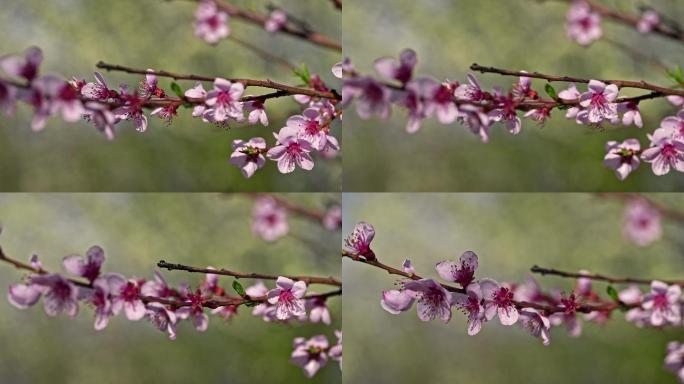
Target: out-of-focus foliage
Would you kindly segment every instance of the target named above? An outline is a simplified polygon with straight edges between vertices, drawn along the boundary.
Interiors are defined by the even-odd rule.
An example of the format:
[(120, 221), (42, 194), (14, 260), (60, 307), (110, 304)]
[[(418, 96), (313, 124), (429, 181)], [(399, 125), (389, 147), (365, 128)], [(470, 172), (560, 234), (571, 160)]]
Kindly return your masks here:
[[(240, 271), (252, 271), (277, 274), (305, 274), (340, 277), (339, 231), (328, 231), (305, 219), (290, 218), (290, 235), (272, 243), (267, 243), (251, 235), (250, 218), (253, 199), (249, 197), (208, 194), (146, 194), (136, 195), (100, 194), (62, 195), (24, 194), (0, 196), (0, 220), (4, 227), (0, 243), (7, 254), (24, 262), (33, 253), (39, 254), (46, 269), (61, 271), (61, 257), (76, 253), (82, 255), (89, 246), (97, 244), (104, 248), (107, 258), (103, 271), (121, 272), (127, 276), (151, 278), (158, 259), (200, 266), (224, 267)], [(41, 304), (26, 310), (19, 310), (8, 304), (5, 290), (0, 303), (0, 382), (16, 384), (51, 383), (261, 383), (301, 382), (306, 380), (300, 368), (288, 363), (294, 337), (324, 334), (334, 343), (333, 330), (341, 327), (341, 301), (339, 297), (329, 301), (333, 318), (333, 326), (294, 323), (290, 326), (268, 323), (252, 316), (250, 308), (240, 308), (238, 317), (227, 323), (212, 315), (207, 332), (199, 334), (188, 321), (179, 325), (177, 340), (172, 341), (145, 320), (130, 322), (122, 315), (113, 319), (105, 330), (98, 332), (93, 329), (93, 310), (82, 305), (76, 320), (65, 317), (47, 318)], [(289, 200), (313, 208), (323, 208), (338, 196), (323, 194), (281, 195)], [(162, 271), (171, 285), (185, 282), (199, 284), (205, 276), (177, 271)], [(322, 383), (341, 382), (338, 362), (331, 362), (311, 381)], [(0, 262), (0, 278), (3, 290), (11, 283), (19, 282), (25, 273)], [(232, 278), (220, 277), (219, 281), (225, 289), (230, 290)], [(324, 292), (325, 286), (313, 286), (311, 291)], [(253, 280), (240, 280), (246, 288)], [(265, 282), (271, 288), (274, 282)]]
[[(419, 275), (439, 279), (433, 267), (437, 262), (447, 259), (455, 260), (466, 250), (474, 250), (479, 256), (478, 277), (490, 277), (500, 281), (523, 282), (534, 264), (573, 271), (584, 269), (594, 272), (627, 276), (680, 278), (684, 272), (682, 226), (665, 221), (663, 239), (646, 248), (640, 248), (624, 240), (621, 233), (623, 206), (621, 202), (583, 194), (402, 194), (392, 195), (344, 194), (344, 233), (349, 233), (357, 221), (365, 220), (376, 227), (373, 249), (380, 261), (398, 267), (406, 257), (411, 259)], [(450, 323), (446, 325), (438, 321), (424, 323), (419, 320), (414, 309), (401, 315), (391, 315), (380, 307), (381, 290), (391, 290), (399, 279), (379, 270), (345, 258), (343, 265), (344, 286), (345, 378), (348, 382), (398, 383), (638, 383), (673, 383), (676, 377), (662, 369), (667, 341), (684, 339), (682, 328), (669, 328), (662, 331), (638, 328), (626, 322), (619, 311), (604, 327), (585, 322), (583, 335), (577, 339), (567, 336), (564, 327), (552, 329), (551, 345), (547, 347), (518, 326), (503, 327), (496, 320), (485, 324), (481, 333), (473, 337), (466, 335), (466, 317), (456, 310)], [(536, 276), (544, 288), (559, 287), (568, 292), (574, 285), (574, 280)], [(652, 195), (656, 199), (673, 208), (684, 208), (684, 199), (676, 195)], [(605, 298), (606, 283), (597, 282), (594, 289)]]
[[(37, 134), (30, 130), (31, 108), (22, 104), (14, 118), (0, 117), (0, 190), (13, 191), (328, 191), (340, 190), (341, 181), (341, 159), (327, 160), (319, 158), (313, 171), (281, 175), (273, 162), (247, 181), (237, 168), (228, 163), (232, 140), (260, 136), (273, 143), (272, 133), (283, 127), (288, 116), (298, 113), (300, 107), (291, 97), (268, 102), (267, 107), (271, 124), (267, 127), (239, 124), (227, 130), (191, 118), (189, 110), (180, 109), (178, 118), (169, 126), (154, 116), (148, 118), (152, 124), (144, 134), (136, 133), (131, 122), (120, 123), (117, 139), (110, 143), (87, 122), (65, 123), (57, 118), (51, 119), (44, 131)], [(42, 73), (57, 73), (91, 80), (98, 60), (140, 68), (163, 69), (183, 73), (274, 80), (294, 85), (301, 82), (287, 69), (273, 61), (267, 61), (231, 40), (224, 40), (214, 47), (195, 37), (192, 26), (196, 4), (188, 1), (136, 0), (105, 1), (101, 0), (0, 0), (0, 55), (22, 51), (32, 44), (41, 47), (45, 55)], [(337, 53), (282, 34), (270, 34), (257, 26), (232, 18), (229, 23), (234, 36), (299, 65), (303, 63), (334, 87), (339, 87), (339, 80), (332, 76), (330, 69), (341, 57)], [(319, 31), (334, 37), (340, 36), (341, 13), (325, 2), (284, 0), (276, 3), (305, 20)], [(134, 87), (143, 77), (118, 73), (103, 73), (112, 87), (124, 82)], [(269, 1), (230, 1), (234, 4), (264, 12)], [(170, 79), (160, 79), (160, 85), (170, 93)], [(246, 94), (267, 93), (265, 89), (248, 88)], [(183, 90), (194, 86), (194, 82), (182, 81)], [(332, 131), (339, 137), (339, 126)]]
[[(623, 183), (601, 164), (606, 141), (635, 137), (648, 146), (646, 135), (658, 127), (662, 117), (676, 114), (676, 109), (663, 99), (641, 103), (645, 128), (607, 126), (605, 131), (588, 128), (565, 120), (563, 111), (555, 111), (545, 127), (540, 129), (533, 120), (523, 119), (523, 131), (515, 137), (499, 124), (491, 129), (490, 144), (482, 144), (477, 137), (458, 124), (443, 125), (432, 119), (424, 124), (422, 130), (412, 136), (405, 132), (406, 116), (398, 108), (388, 122), (378, 119), (362, 120), (351, 109), (345, 116), (344, 145), (346, 149), (344, 187), (346, 191), (520, 191), (677, 190), (684, 187), (684, 177), (676, 172), (663, 177), (654, 176), (645, 163)], [(516, 0), (424, 0), (419, 2), (407, 0), (377, 1), (347, 0), (342, 24), (345, 55), (351, 58), (356, 68), (366, 73), (371, 72), (373, 59), (385, 56), (397, 56), (403, 48), (413, 48), (418, 54), (417, 74), (435, 75), (441, 80), (464, 81), (471, 63), (514, 69), (597, 78), (641, 79), (658, 84), (671, 85), (663, 70), (642, 61), (638, 62), (603, 39), (585, 49), (566, 38), (564, 24), (568, 3), (552, 1)], [(650, 56), (657, 56), (672, 67), (681, 63), (684, 45), (656, 36), (644, 36), (627, 27), (603, 21), (604, 36)], [(674, 20), (684, 19), (684, 7), (680, 0), (654, 0), (646, 2)], [(501, 86), (508, 88), (518, 79), (496, 75), (476, 75), (484, 87)], [(644, 1), (601, 1), (631, 13)], [(544, 82), (533, 81), (534, 88), (544, 96)], [(635, 95), (640, 93), (626, 90), (623, 95)], [(553, 83), (558, 91), (563, 83)]]

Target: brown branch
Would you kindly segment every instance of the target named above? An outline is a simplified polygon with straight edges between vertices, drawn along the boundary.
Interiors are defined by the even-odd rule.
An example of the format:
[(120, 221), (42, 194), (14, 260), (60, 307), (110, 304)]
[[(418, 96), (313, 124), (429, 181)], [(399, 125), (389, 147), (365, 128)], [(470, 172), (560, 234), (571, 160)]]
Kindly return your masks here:
[(223, 268), (217, 269), (202, 268), (166, 262), (165, 260), (162, 260), (157, 263), (157, 267), (169, 270), (177, 270), (195, 273), (213, 274), (220, 275), (231, 276), (237, 278), (261, 279), (266, 280), (276, 280), (281, 276), (286, 277), (293, 280), (305, 282), (307, 285), (314, 284), (330, 285), (340, 287), (342, 286), (342, 282), (332, 277), (303, 276), (293, 275), (273, 275), (257, 273), (247, 273), (232, 271)]
[[(590, 79), (581, 78), (566, 76), (549, 75), (536, 72), (526, 72), (509, 70), (492, 67), (482, 66), (475, 63), (470, 66), (471, 70), (483, 73), (493, 73), (505, 76), (524, 77), (542, 79), (551, 82), (562, 82), (589, 83)], [(644, 81), (614, 80), (594, 79), (609, 84), (614, 84), (620, 88), (634, 88), (648, 90), (663, 95), (671, 95), (684, 96), (684, 90), (680, 90), (658, 86)]]
[[(279, 29), (280, 32), (303, 39), (316, 45), (342, 52), (342, 46), (340, 42), (332, 38), (317, 32), (313, 31), (296, 28), (290, 24), (286, 24)], [(222, 0), (213, 0), (216, 4), (218, 8), (222, 10), (232, 17), (236, 17), (256, 25), (263, 27), (264, 23), (269, 19), (268, 15), (242, 9), (227, 2)]]
[[(414, 280), (419, 280), (423, 278), (416, 274), (411, 274), (404, 271), (385, 264), (377, 260), (368, 260), (364, 258), (356, 256), (348, 252), (343, 250), (341, 254), (343, 258), (346, 257), (358, 262), (376, 267), (384, 270), (392, 275), (399, 275)], [(582, 313), (589, 313), (595, 311), (611, 311), (620, 308), (630, 308), (640, 306), (636, 304), (627, 305), (623, 303), (618, 303), (610, 301), (604, 301), (602, 302), (580, 304), (576, 311)], [(564, 307), (557, 305), (546, 305), (537, 303), (522, 301), (513, 301), (513, 303), (518, 309), (529, 308), (533, 308), (544, 312), (549, 315), (555, 313), (562, 313), (566, 311)], [(465, 288), (455, 287), (447, 284), (439, 283), (442, 287), (451, 292), (466, 294)]]
[(662, 215), (681, 224), (684, 224), (684, 212), (667, 206), (644, 195), (637, 193), (596, 193), (597, 196), (605, 198), (611, 198), (628, 202), (634, 200), (641, 200), (645, 202), (654, 209), (658, 211)]
[[(44, 275), (49, 273), (47, 270), (35, 268), (31, 265), (11, 258), (5, 254), (3, 249), (0, 246), (0, 261), (3, 261), (12, 265), (18, 269), (26, 270), (36, 274)], [(92, 285), (89, 283), (74, 279), (68, 277), (67, 280), (76, 285), (82, 287), (88, 288), (92, 288)]]
[(533, 273), (539, 274), (543, 276), (548, 275), (558, 276), (560, 277), (577, 279), (584, 278), (612, 283), (625, 284), (631, 284), (650, 285), (653, 280), (661, 281), (669, 285), (677, 285), (684, 286), (684, 280), (671, 280), (649, 279), (626, 277), (617, 277), (600, 274), (576, 272), (570, 272), (549, 268), (540, 267), (535, 265), (529, 270)]
[[(315, 97), (330, 99), (341, 100), (341, 96), (336, 91), (323, 91), (286, 85), (269, 80), (239, 79), (241, 78), (227, 78), (225, 79), (234, 82), (240, 82), (247, 86), (252, 86), (275, 89), (286, 92), (292, 95), (305, 95)], [(97, 68), (104, 69), (108, 71), (119, 71), (132, 74), (139, 74), (144, 75), (151, 74), (162, 77), (166, 77), (178, 80), (189, 80), (213, 82), (217, 77), (213, 77), (190, 74), (182, 74), (161, 70), (156, 70), (138, 69), (115, 64), (110, 64), (100, 61), (96, 65)]]

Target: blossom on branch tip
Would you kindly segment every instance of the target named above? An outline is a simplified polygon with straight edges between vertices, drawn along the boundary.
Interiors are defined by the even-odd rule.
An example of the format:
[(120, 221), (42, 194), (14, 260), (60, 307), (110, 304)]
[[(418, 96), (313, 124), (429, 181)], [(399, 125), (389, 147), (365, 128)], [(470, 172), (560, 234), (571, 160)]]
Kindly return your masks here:
[(390, 80), (396, 80), (404, 84), (405, 84), (411, 80), (414, 68), (417, 62), (416, 52), (410, 49), (405, 49), (400, 53), (399, 60), (389, 57), (377, 59), (374, 63), (374, 68), (379, 75), (385, 79)]
[(641, 33), (645, 34), (651, 32), (655, 27), (659, 25), (661, 21), (660, 16), (657, 12), (651, 9), (649, 9), (643, 12), (637, 24), (637, 30)]
[(267, 292), (268, 302), (276, 307), (276, 317), (280, 320), (286, 320), (292, 317), (297, 317), (305, 314), (304, 302), (303, 298), (306, 292), (306, 283), (302, 281), (295, 282), (287, 277), (279, 276), (276, 282), (277, 287)]
[(371, 224), (364, 222), (358, 222), (355, 226), (352, 232), (344, 238), (344, 248), (346, 252), (348, 252), (354, 256), (361, 256), (368, 260), (375, 260), (375, 253), (371, 250), (370, 245), (374, 238), (375, 234), (375, 229)]
[(265, 30), (271, 33), (277, 32), (279, 30), (287, 24), (287, 17), (286, 13), (279, 9), (276, 9), (269, 14), (269, 18), (265, 21), (264, 26)]

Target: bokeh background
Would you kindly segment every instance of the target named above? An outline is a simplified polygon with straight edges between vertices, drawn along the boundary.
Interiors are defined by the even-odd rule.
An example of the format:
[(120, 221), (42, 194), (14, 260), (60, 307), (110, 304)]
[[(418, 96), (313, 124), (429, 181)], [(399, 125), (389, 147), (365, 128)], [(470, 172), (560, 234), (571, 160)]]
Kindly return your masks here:
[[(289, 215), (290, 235), (268, 244), (252, 235), (250, 225), (252, 198), (247, 196), (230, 196), (211, 194), (95, 194), (36, 194), (8, 195), (0, 195), (0, 221), (4, 227), (0, 242), (8, 256), (24, 261), (33, 253), (39, 254), (46, 269), (61, 271), (61, 260), (66, 255), (84, 253), (88, 247), (97, 244), (103, 247), (107, 256), (103, 270), (133, 276), (151, 278), (158, 259), (200, 266), (210, 265), (238, 270), (278, 274), (307, 274), (340, 277), (339, 247), (340, 231), (326, 231), (315, 223)], [(16, 384), (49, 383), (53, 384), (94, 383), (293, 383), (306, 381), (301, 369), (289, 363), (294, 337), (324, 334), (331, 340), (336, 340), (332, 330), (341, 328), (341, 301), (339, 297), (328, 300), (334, 323), (330, 326), (293, 323), (289, 326), (267, 323), (251, 315), (251, 308), (240, 308), (238, 316), (229, 323), (210, 315), (209, 329), (204, 333), (197, 332), (189, 322), (182, 322), (178, 327), (178, 337), (174, 342), (146, 321), (132, 322), (121, 316), (113, 318), (105, 330), (97, 332), (93, 329), (93, 310), (82, 305), (75, 320), (64, 316), (50, 318), (45, 315), (41, 303), (27, 310), (18, 310), (7, 302), (5, 289), (20, 280), (26, 273), (0, 262), (0, 280), (4, 289), (0, 309), (0, 382)], [(339, 199), (339, 195), (318, 194), (280, 195), (292, 202), (319, 210)], [(340, 383), (341, 375), (338, 362), (331, 362), (310, 382), (319, 383)], [(173, 285), (183, 282), (199, 284), (205, 276), (176, 271), (163, 271), (163, 275)], [(230, 291), (232, 278), (220, 277), (219, 282)], [(326, 287), (316, 285), (312, 290), (325, 291)], [(245, 288), (253, 281), (241, 280)]]
[[(283, 126), (288, 116), (298, 113), (300, 106), (291, 98), (283, 98), (268, 103), (270, 126), (238, 124), (227, 130), (193, 119), (188, 110), (179, 110), (179, 117), (169, 126), (156, 117), (149, 117), (150, 126), (144, 134), (137, 133), (130, 121), (118, 125), (118, 137), (110, 143), (87, 122), (66, 123), (57, 118), (51, 119), (43, 132), (35, 133), (30, 128), (31, 108), (22, 104), (14, 118), (0, 117), (0, 191), (201, 191), (338, 191), (341, 186), (341, 159), (318, 159), (312, 172), (299, 171), (289, 175), (280, 175), (273, 161), (250, 179), (245, 179), (237, 168), (228, 163), (232, 140), (261, 136), (272, 142), (272, 134)], [(290, 70), (272, 60), (266, 60), (231, 40), (224, 40), (214, 47), (195, 37), (192, 25), (196, 3), (190, 1), (132, 0), (105, 1), (101, 0), (0, 0), (0, 35), (0, 55), (22, 52), (33, 44), (44, 50), (42, 73), (57, 73), (91, 80), (95, 65), (99, 60), (133, 67), (163, 69), (177, 72), (232, 77), (270, 79), (290, 84), (301, 83)], [(342, 57), (339, 53), (281, 34), (271, 34), (256, 26), (233, 18), (229, 23), (234, 36), (299, 65), (303, 63), (334, 87), (340, 85), (329, 69)], [(234, 4), (265, 13), (268, 3), (280, 5), (329, 36), (340, 37), (341, 14), (329, 2), (284, 0), (230, 0)], [(112, 72), (103, 74), (111, 87), (124, 82), (134, 87), (143, 77)], [(169, 91), (170, 79), (160, 79), (160, 86)], [(179, 82), (184, 89), (194, 86), (194, 81)], [(334, 127), (333, 134), (339, 138), (340, 128)], [(256, 88), (248, 92), (263, 92)]]
[[(373, 194), (344, 194), (344, 234), (349, 233), (357, 221), (367, 221), (375, 226), (376, 236), (372, 247), (381, 262), (397, 267), (408, 257), (421, 276), (439, 279), (433, 267), (439, 261), (458, 258), (465, 250), (474, 250), (480, 258), (477, 276), (494, 278), (499, 281), (525, 281), (533, 264), (573, 271), (582, 269), (614, 275), (669, 278), (680, 278), (684, 273), (684, 245), (681, 226), (665, 221), (663, 239), (643, 249), (621, 238), (623, 202), (582, 194)], [(621, 312), (603, 327), (585, 322), (583, 335), (578, 339), (567, 336), (564, 328), (552, 328), (551, 345), (547, 347), (518, 326), (504, 327), (497, 322), (489, 322), (476, 337), (467, 336), (465, 316), (456, 310), (450, 323), (419, 321), (415, 308), (400, 315), (391, 315), (380, 307), (381, 291), (394, 288), (398, 278), (378, 269), (344, 258), (343, 269), (345, 291), (343, 300), (345, 344), (344, 377), (346, 382), (399, 383), (632, 383), (675, 383), (676, 377), (662, 369), (667, 341), (684, 339), (682, 328), (639, 329), (625, 321)], [(544, 288), (559, 287), (567, 292), (574, 286), (573, 280), (550, 277), (537, 277)], [(684, 207), (684, 198), (676, 195), (651, 195), (655, 199), (675, 209)], [(606, 283), (595, 283), (595, 291), (605, 293)]]
[[(665, 100), (642, 102), (645, 128), (628, 127), (608, 128), (603, 132), (565, 121), (564, 113), (553, 112), (553, 119), (540, 129), (534, 121), (524, 120), (522, 132), (515, 137), (499, 125), (492, 128), (489, 144), (482, 144), (477, 137), (458, 124), (443, 125), (431, 118), (414, 136), (405, 132), (406, 117), (402, 110), (396, 109), (388, 122), (375, 118), (361, 121), (352, 109), (345, 115), (344, 191), (572, 191), (645, 190), (662, 191), (681, 190), (684, 186), (684, 178), (680, 172), (657, 178), (645, 164), (622, 183), (602, 163), (605, 142), (635, 137), (647, 145), (646, 134), (656, 129), (663, 117), (675, 114), (676, 109)], [(566, 38), (564, 24), (568, 4), (559, 1), (501, 0), (381, 0), (377, 1), (347, 0), (342, 23), (344, 52), (362, 73), (371, 73), (373, 60), (386, 56), (396, 57), (402, 49), (411, 48), (417, 52), (418, 64), (415, 73), (464, 82), (472, 62), (489, 66), (585, 77), (639, 79), (670, 86), (663, 70), (643, 60), (636, 61), (603, 39), (586, 49)], [(671, 67), (682, 63), (683, 45), (655, 36), (644, 36), (626, 27), (603, 21), (604, 36), (649, 56), (655, 55)], [(679, 0), (601, 0), (606, 5), (632, 12), (640, 5), (651, 5), (672, 19), (681, 21), (684, 17), (684, 4)], [(498, 85), (508, 88), (516, 78), (477, 74), (482, 86), (488, 88)], [(543, 95), (543, 82), (534, 81), (535, 88)], [(558, 91), (563, 83), (553, 83)], [(625, 95), (639, 94), (625, 91)]]

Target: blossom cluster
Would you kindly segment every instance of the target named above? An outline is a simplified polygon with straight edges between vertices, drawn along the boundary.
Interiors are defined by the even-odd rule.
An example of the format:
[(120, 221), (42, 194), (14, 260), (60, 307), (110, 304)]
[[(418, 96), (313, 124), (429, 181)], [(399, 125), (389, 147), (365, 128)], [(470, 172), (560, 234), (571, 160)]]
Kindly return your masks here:
[[(220, 8), (214, 0), (201, 0), (199, 3), (195, 12), (195, 20), (193, 24), (195, 36), (202, 39), (208, 43), (213, 45), (228, 37), (231, 31), (229, 24), (230, 17), (228, 13)], [(263, 28), (267, 31), (271, 33), (277, 32), (287, 25), (288, 19), (287, 14), (282, 10), (278, 9), (274, 9), (269, 15), (263, 24)]]
[[(171, 87), (178, 97), (168, 96), (169, 91), (161, 88), (155, 71), (150, 69), (135, 90), (123, 84), (116, 89), (110, 87), (102, 74), (95, 71), (94, 81), (90, 82), (75, 77), (68, 81), (57, 75), (39, 76), (39, 69), (43, 56), (40, 48), (32, 47), (22, 56), (11, 55), (0, 58), (0, 67), (12, 80), (0, 80), (0, 111), (9, 116), (13, 114), (17, 100), (33, 106), (34, 114), (31, 125), (34, 130), (42, 130), (51, 116), (60, 115), (66, 122), (73, 122), (83, 119), (90, 122), (109, 139), (114, 139), (116, 125), (125, 120), (131, 120), (138, 132), (145, 132), (148, 126), (148, 118), (143, 109), (152, 108), (151, 114), (169, 124), (178, 113), (179, 107), (192, 108), (192, 115), (205, 122), (226, 127), (229, 122), (268, 125), (269, 121), (265, 107), (266, 96), (245, 96), (245, 83), (219, 78), (213, 79), (213, 89), (205, 90), (201, 82), (184, 92), (177, 83), (172, 83)], [(290, 173), (297, 167), (310, 171), (314, 166), (313, 154), (318, 153), (325, 158), (335, 157), (340, 148), (338, 140), (330, 134), (331, 125), (341, 114), (336, 108), (337, 100), (294, 94), (294, 98), (301, 107), (301, 113), (289, 117), (284, 127), (274, 134), (275, 143), (269, 147), (264, 137), (253, 137), (247, 140), (233, 140), (230, 163), (239, 168), (244, 176), (248, 178), (265, 165), (267, 159), (275, 161), (281, 173)], [(317, 75), (308, 75), (309, 86), (316, 91), (331, 91)]]
[[(571, 337), (579, 337), (582, 332), (582, 320), (604, 325), (614, 311), (624, 311), (626, 321), (638, 327), (662, 328), (666, 326), (682, 326), (682, 311), (684, 303), (680, 284), (655, 280), (650, 282), (650, 289), (644, 292), (634, 283), (620, 292), (609, 286), (607, 291), (610, 298), (603, 299), (592, 287), (593, 275), (585, 270), (576, 275), (576, 286), (568, 293), (559, 289), (543, 290), (537, 281), (530, 276), (524, 283), (506, 283), (487, 278), (477, 278), (476, 273), (479, 263), (478, 256), (472, 251), (465, 251), (458, 260), (446, 260), (436, 263), (435, 271), (444, 284), (435, 279), (420, 277), (409, 260), (405, 260), (401, 270), (394, 269), (378, 262), (374, 253), (368, 253), (375, 234), (373, 226), (364, 222), (357, 224), (352, 233), (346, 237), (343, 254), (359, 261), (366, 262), (405, 278), (398, 282), (398, 289), (382, 291), (380, 305), (385, 311), (395, 315), (409, 311), (415, 303), (418, 318), (423, 321), (438, 319), (445, 323), (450, 322), (454, 310), (464, 313), (467, 320), (467, 333), (472, 336), (478, 334), (486, 323), (496, 318), (504, 326), (519, 325), (533, 336), (541, 339), (544, 345), (550, 345), (552, 327), (564, 326)], [(684, 380), (684, 362), (681, 358), (684, 354), (680, 344), (671, 344), (665, 364)]]
[[(358, 73), (349, 60), (344, 62), (342, 68), (345, 77), (342, 93), (344, 107), (354, 102), (358, 117), (368, 119), (375, 115), (386, 120), (390, 115), (392, 106), (404, 109), (407, 115), (406, 131), (413, 134), (420, 129), (423, 120), (434, 116), (442, 124), (460, 123), (484, 142), (489, 141), (490, 129), (495, 123), (502, 123), (512, 135), (518, 134), (522, 128), (522, 118), (528, 118), (543, 126), (549, 120), (553, 109), (566, 109), (565, 117), (579, 124), (599, 129), (605, 124), (644, 127), (639, 107), (640, 97), (620, 98), (618, 85), (592, 79), (587, 81), (587, 89), (582, 93), (573, 82), (565, 89), (557, 93), (551, 85), (547, 84), (545, 89), (551, 99), (542, 98), (539, 92), (532, 87), (532, 79), (521, 70), (519, 80), (507, 91), (495, 86), (491, 91), (483, 89), (473, 74), (467, 75), (467, 81), (463, 83), (447, 80), (441, 82), (430, 76), (414, 76), (413, 72), (418, 60), (414, 51), (407, 49), (402, 52), (398, 60), (391, 58), (382, 58), (375, 61), (374, 66), (379, 78)], [(614, 170), (617, 177), (623, 180), (644, 161), (650, 163), (654, 174), (663, 176), (671, 170), (684, 171), (684, 109), (676, 115), (664, 118), (657, 129), (648, 136), (650, 145), (642, 150), (639, 140), (631, 138), (622, 142), (610, 141), (606, 144), (605, 166)], [(671, 96), (667, 99), (681, 109), (682, 104), (679, 96)]]
[[(266, 241), (272, 242), (284, 236), (289, 232), (288, 215), (288, 207), (282, 205), (273, 197), (269, 195), (261, 195), (255, 201), (252, 211), (252, 230), (254, 234)], [(333, 204), (323, 213), (319, 214), (320, 218), (320, 224), (326, 229), (331, 231), (340, 229), (342, 222), (342, 211), (339, 205)]]
[[(238, 315), (238, 307), (242, 305), (253, 307), (251, 314), (268, 322), (287, 323), (292, 321), (331, 324), (331, 317), (326, 302), (328, 296), (314, 294), (307, 296), (307, 284), (282, 276), (278, 277), (274, 288), (269, 288), (260, 280), (243, 290), (237, 280), (232, 284), (238, 295), (231, 295), (218, 283), (219, 274), (207, 273), (203, 281), (194, 289), (186, 282), (172, 288), (160, 272), (155, 272), (152, 279), (129, 277), (116, 273), (100, 271), (105, 260), (104, 250), (97, 245), (88, 249), (85, 256), (71, 255), (64, 258), (62, 264), (66, 273), (49, 273), (35, 254), (25, 266), (32, 272), (25, 277), (23, 282), (10, 285), (7, 296), (10, 303), (17, 308), (26, 309), (37, 304), (42, 297), (44, 312), (51, 317), (62, 315), (75, 317), (83, 304), (94, 309), (94, 328), (98, 331), (105, 329), (112, 317), (122, 314), (130, 321), (148, 320), (155, 328), (167, 333), (171, 340), (175, 340), (177, 325), (183, 320), (189, 320), (198, 332), (207, 331), (210, 314), (228, 321)], [(302, 367), (309, 378), (324, 365), (328, 358), (342, 362), (341, 332), (337, 332), (338, 344), (329, 347), (324, 335), (319, 335), (308, 341), (297, 338), (291, 362)], [(3, 254), (3, 260), (8, 260)]]

